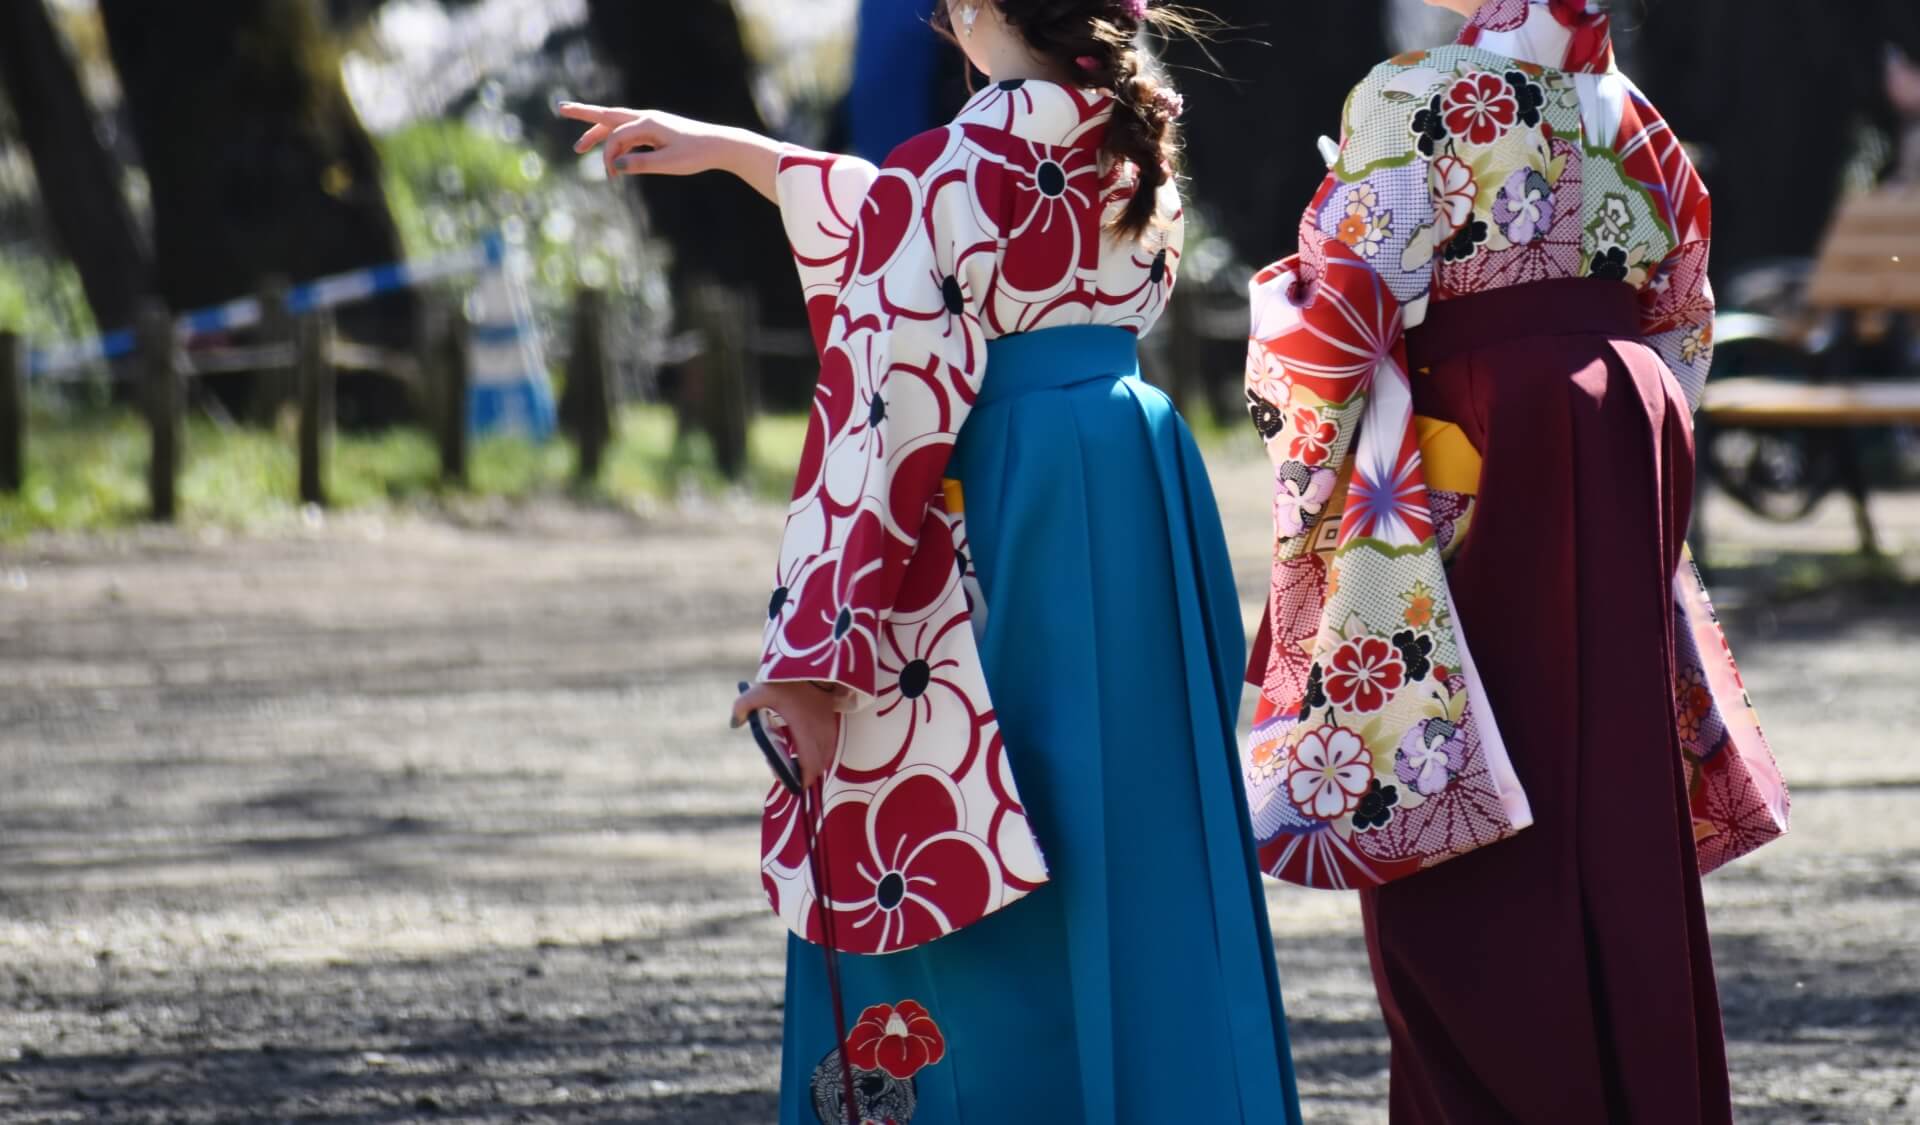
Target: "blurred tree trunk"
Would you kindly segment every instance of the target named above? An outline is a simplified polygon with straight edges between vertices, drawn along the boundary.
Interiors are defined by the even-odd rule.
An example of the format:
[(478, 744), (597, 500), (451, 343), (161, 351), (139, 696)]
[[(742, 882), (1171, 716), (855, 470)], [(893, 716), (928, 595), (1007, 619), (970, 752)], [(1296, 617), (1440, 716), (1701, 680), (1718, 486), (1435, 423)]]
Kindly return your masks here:
[[(587, 0), (592, 39), (603, 60), (623, 74), (621, 97), (626, 105), (653, 108), (763, 132), (767, 129), (751, 93), (752, 65), (742, 40), (740, 23), (730, 0), (683, 0), (670, 4), (641, 4), (626, 0)], [(652, 177), (637, 185), (651, 228), (673, 248), (673, 292), (683, 301), (704, 282), (715, 282), (752, 292), (764, 323), (797, 332), (805, 331), (804, 307), (777, 209), (731, 175), (709, 174), (693, 178)], [(803, 403), (811, 392), (816, 365), (810, 358), (773, 357), (761, 368), (774, 376), (766, 381), (770, 399), (787, 406)]]
[(1388, 55), (1382, 0), (1287, 6), (1283, 18), (1271, 0), (1219, 0), (1204, 6), (1232, 28), (1207, 47), (1183, 41), (1171, 45), (1164, 56), (1187, 100), (1185, 160), (1196, 202), (1245, 261), (1261, 263), (1295, 252), (1300, 218), (1327, 170), (1314, 145), (1319, 135), (1338, 136), (1345, 95)]
[[(195, 308), (250, 294), (271, 274), (300, 280), (399, 259), (402, 247), (385, 201), (377, 156), (344, 91), (333, 44), (314, 0), (214, 0), (161, 4), (145, 0), (100, 0), (101, 14), (151, 188), (156, 274), (161, 293), (175, 309)], [(411, 345), (414, 319), (411, 294), (344, 308), (339, 319), (347, 334), (399, 347)]]
[(121, 188), (121, 166), (102, 141), (72, 57), (41, 0), (10, 0), (0, 4), (0, 85), (13, 108), (21, 138), (32, 160), (42, 202), (58, 242), (77, 270), (97, 325), (104, 331), (133, 325), (136, 302), (150, 284), (149, 261), (137, 226)]

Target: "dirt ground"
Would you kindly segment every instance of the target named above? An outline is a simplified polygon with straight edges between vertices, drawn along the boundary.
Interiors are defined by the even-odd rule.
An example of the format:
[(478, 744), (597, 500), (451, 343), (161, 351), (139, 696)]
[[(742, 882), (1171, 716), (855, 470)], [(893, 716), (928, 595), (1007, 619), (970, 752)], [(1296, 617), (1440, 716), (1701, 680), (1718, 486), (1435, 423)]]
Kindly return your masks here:
[[(744, 502), (635, 514), (553, 505), (429, 518), (347, 517), (236, 540), (164, 531), (35, 544), (0, 556), (0, 1122), (769, 1121), (774, 1117), (783, 945), (755, 880), (757, 807), (765, 771), (748, 742), (724, 727), (724, 707), (754, 654), (778, 513)], [(1795, 791), (1796, 832), (1708, 881), (1741, 1119), (1763, 1122), (1920, 1122), (1920, 691), (1920, 605), (1820, 599), (1774, 608), (1750, 598), (1729, 615), (1734, 641)], [(1269, 900), (1309, 1122), (1382, 1122), (1387, 1058), (1350, 897), (1269, 886)], [(1265, 476), (1258, 462), (1229, 459), (1218, 474), (1247, 595), (1260, 590)], [(1839, 507), (1790, 532), (1711, 512), (1728, 558), (1791, 539), (1801, 550), (1845, 546), (1849, 527)], [(1920, 497), (1885, 501), (1882, 531), (1920, 553)]]

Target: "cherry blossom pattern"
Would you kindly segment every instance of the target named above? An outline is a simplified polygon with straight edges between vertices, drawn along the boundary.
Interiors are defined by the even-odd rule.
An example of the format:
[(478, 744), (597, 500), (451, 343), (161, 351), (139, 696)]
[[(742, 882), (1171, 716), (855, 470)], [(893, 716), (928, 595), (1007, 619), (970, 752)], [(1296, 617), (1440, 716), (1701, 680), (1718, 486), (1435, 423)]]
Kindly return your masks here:
[(1362, 183), (1349, 192), (1346, 213), (1337, 225), (1335, 237), (1365, 258), (1372, 259), (1385, 244), (1391, 227), (1392, 213), (1380, 207), (1378, 191), (1373, 185)]
[(1329, 820), (1344, 816), (1356, 807), (1375, 778), (1367, 746), (1354, 731), (1331, 725), (1323, 725), (1307, 732), (1294, 747), (1294, 762), (1287, 781), (1288, 794), (1301, 810), (1318, 819)]
[(1452, 156), (1442, 156), (1432, 163), (1429, 180), (1435, 214), (1438, 239), (1443, 242), (1452, 238), (1472, 222), (1478, 191), (1471, 166), (1465, 161)]

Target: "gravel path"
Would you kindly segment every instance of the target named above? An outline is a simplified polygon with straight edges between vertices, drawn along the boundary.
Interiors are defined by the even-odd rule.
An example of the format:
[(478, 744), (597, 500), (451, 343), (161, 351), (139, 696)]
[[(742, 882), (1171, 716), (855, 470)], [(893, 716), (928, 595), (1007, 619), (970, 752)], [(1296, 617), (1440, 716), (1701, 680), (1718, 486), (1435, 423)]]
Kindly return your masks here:
[[(771, 1121), (783, 947), (755, 880), (757, 802), (765, 767), (722, 720), (733, 684), (751, 661), (777, 513), (750, 504), (638, 516), (555, 505), (461, 519), (344, 520), (227, 542), (160, 530), (104, 540), (43, 541), (0, 558), (0, 1122)], [(1743, 1121), (1920, 1122), (1920, 690), (1920, 607), (1811, 603), (1773, 611), (1749, 605), (1730, 622), (1751, 684), (1796, 791), (1796, 834), (1709, 881), (1710, 903)], [(1385, 1047), (1349, 897), (1272, 887), (1268, 898), (1311, 1122), (1384, 1122)], [(1218, 477), (1248, 596), (1260, 590), (1264, 469), (1229, 459)], [(1771, 533), (1716, 510), (1714, 531), (1734, 554)], [(1920, 540), (1920, 499), (1891, 501), (1888, 536)], [(1793, 534), (1844, 541), (1843, 511)]]

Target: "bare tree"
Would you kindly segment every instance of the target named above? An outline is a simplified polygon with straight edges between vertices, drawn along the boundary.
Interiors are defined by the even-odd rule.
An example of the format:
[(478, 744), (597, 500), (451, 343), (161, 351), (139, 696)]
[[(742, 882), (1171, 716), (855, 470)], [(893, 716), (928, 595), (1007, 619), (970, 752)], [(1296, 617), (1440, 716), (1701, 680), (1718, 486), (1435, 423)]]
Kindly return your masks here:
[(41, 0), (10, 0), (0, 4), (0, 84), (13, 108), (19, 134), (33, 162), (42, 202), (58, 244), (75, 266), (96, 322), (106, 330), (132, 325), (136, 301), (150, 286), (150, 262), (121, 186), (122, 166), (103, 142), (72, 57)]
[[(279, 273), (297, 279), (396, 260), (401, 245), (385, 201), (377, 155), (344, 92), (332, 39), (314, 0), (196, 0), (191, 4), (156, 4), (146, 0), (99, 0), (107, 38), (151, 187), (156, 276), (161, 294), (176, 309), (200, 306), (253, 292), (266, 276)], [(404, 295), (347, 311), (341, 324), (355, 335), (397, 344), (411, 339), (412, 300)]]

